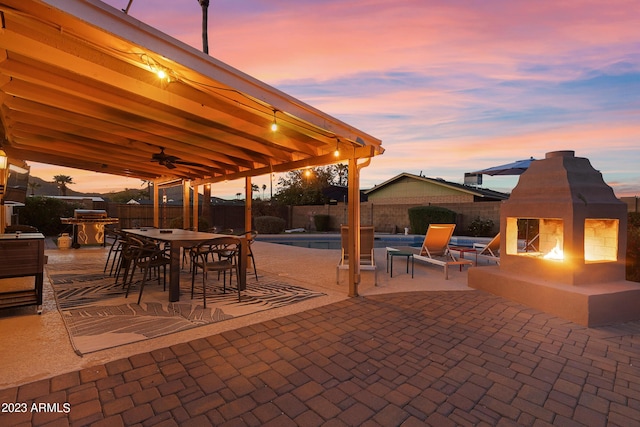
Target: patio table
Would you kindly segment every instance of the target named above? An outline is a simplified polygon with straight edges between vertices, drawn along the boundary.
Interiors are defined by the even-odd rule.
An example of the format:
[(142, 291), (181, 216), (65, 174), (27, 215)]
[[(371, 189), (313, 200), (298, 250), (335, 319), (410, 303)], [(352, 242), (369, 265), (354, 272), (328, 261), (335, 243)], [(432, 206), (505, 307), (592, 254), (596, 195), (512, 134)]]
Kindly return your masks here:
[(122, 231), (128, 234), (170, 244), (170, 267), (169, 302), (177, 302), (180, 298), (180, 252), (182, 248), (194, 246), (211, 239), (222, 237), (233, 237), (238, 238), (241, 242), (240, 256), (238, 260), (239, 274), (239, 282), (240, 290), (246, 289), (246, 266), (247, 240), (242, 236), (231, 236), (224, 234), (218, 234), (179, 229), (169, 229), (141, 228), (139, 229), (124, 229)]

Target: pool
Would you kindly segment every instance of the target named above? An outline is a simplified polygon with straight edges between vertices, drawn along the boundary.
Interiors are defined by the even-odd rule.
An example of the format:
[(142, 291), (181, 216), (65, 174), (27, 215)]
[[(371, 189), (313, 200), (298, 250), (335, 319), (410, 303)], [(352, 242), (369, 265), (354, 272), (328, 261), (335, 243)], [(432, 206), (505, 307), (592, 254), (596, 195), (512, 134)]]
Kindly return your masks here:
[[(339, 234), (312, 234), (300, 233), (298, 234), (258, 235), (256, 240), (265, 242), (281, 244), (299, 247), (319, 249), (341, 249), (341, 239)], [(404, 246), (416, 247), (420, 248), (425, 236), (419, 235), (376, 234), (374, 238), (374, 247), (378, 248)], [(451, 245), (472, 247), (474, 242), (479, 241), (477, 239), (461, 236), (453, 236), (451, 240)]]

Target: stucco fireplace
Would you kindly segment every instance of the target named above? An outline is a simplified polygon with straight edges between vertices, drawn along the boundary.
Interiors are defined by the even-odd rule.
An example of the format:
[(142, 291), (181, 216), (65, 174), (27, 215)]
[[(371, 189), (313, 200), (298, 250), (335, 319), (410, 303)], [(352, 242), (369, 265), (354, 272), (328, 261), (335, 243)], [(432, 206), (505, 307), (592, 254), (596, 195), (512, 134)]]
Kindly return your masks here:
[(588, 159), (577, 157), (572, 150), (547, 153), (545, 159), (532, 162), (528, 170), (522, 174), (509, 199), (502, 203), (500, 228), (501, 236), (500, 265), (495, 267), (482, 266), (469, 270), (469, 287), (482, 289), (589, 326), (640, 319), (640, 284), (625, 281), (625, 267), (627, 206), (615, 197), (613, 190), (604, 181), (601, 174), (592, 167)]

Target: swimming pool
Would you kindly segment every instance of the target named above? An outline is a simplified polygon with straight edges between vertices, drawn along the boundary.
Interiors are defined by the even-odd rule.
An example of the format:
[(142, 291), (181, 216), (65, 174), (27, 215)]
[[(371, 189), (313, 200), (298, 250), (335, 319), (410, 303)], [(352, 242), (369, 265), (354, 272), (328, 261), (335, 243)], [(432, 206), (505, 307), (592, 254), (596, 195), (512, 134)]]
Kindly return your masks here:
[[(341, 249), (341, 239), (339, 234), (316, 234), (298, 233), (296, 234), (258, 235), (256, 240), (265, 242), (281, 244), (299, 247), (319, 249)], [(404, 246), (421, 247), (424, 236), (418, 235), (376, 234), (374, 238), (374, 247), (378, 248)], [(478, 239), (460, 236), (453, 236), (451, 240), (451, 244), (457, 246), (465, 246), (472, 247), (474, 242), (478, 242)]]

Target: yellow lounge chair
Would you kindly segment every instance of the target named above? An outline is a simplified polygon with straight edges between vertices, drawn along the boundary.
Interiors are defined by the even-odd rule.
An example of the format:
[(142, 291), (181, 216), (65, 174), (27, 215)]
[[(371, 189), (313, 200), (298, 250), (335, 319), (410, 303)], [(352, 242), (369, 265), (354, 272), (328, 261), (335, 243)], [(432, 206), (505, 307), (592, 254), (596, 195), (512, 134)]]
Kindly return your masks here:
[(500, 260), (499, 252), (500, 248), (500, 234), (498, 233), (492, 240), (485, 245), (483, 244), (474, 243), (474, 248), (481, 250), (477, 254), (477, 256), (481, 256), (486, 258), (499, 264)]
[(456, 260), (449, 249), (449, 242), (453, 234), (455, 228), (455, 224), (430, 224), (427, 230), (426, 235), (419, 253), (414, 255), (414, 260), (423, 261), (440, 266), (444, 266), (445, 279), (448, 279), (448, 267), (451, 265), (473, 265), (473, 261), (462, 259)]

